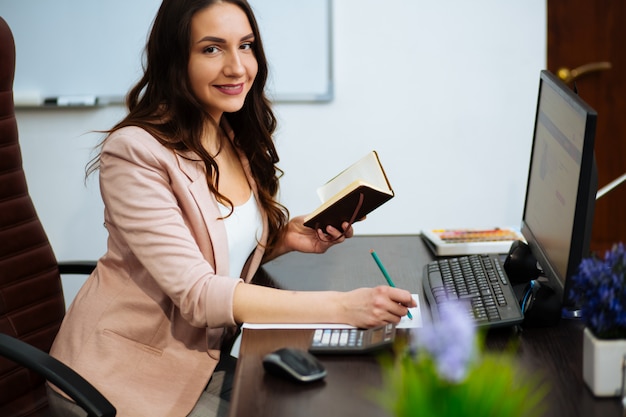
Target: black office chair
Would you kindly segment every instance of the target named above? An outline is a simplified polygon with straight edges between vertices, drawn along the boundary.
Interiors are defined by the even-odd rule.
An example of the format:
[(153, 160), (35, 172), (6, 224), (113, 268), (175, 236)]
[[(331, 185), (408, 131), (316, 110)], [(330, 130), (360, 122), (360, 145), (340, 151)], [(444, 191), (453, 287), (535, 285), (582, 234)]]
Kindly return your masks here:
[(5, 20), (0, 16), (0, 417), (49, 416), (45, 383), (46, 379), (59, 387), (91, 416), (115, 416), (116, 412), (112, 404), (88, 382), (75, 372), (48, 354), (50, 348), (65, 313), (65, 307), (60, 274), (65, 273), (89, 274), (93, 269), (96, 263), (58, 264), (28, 192), (21, 157), (12, 91), (15, 68), (15, 47), (13, 35)]

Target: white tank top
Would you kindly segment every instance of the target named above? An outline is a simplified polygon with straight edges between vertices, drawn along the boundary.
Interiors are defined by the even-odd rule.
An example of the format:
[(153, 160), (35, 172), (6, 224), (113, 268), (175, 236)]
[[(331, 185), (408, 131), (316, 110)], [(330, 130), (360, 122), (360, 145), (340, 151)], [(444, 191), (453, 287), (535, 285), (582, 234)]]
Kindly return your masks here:
[[(234, 277), (240, 277), (244, 265), (251, 253), (256, 247), (259, 239), (261, 238), (263, 225), (260, 212), (252, 192), (250, 198), (243, 204), (239, 206), (235, 206), (232, 214), (224, 219), (228, 241), (230, 268), (230, 275)], [(219, 203), (218, 204), (222, 216), (227, 216), (231, 209)]]

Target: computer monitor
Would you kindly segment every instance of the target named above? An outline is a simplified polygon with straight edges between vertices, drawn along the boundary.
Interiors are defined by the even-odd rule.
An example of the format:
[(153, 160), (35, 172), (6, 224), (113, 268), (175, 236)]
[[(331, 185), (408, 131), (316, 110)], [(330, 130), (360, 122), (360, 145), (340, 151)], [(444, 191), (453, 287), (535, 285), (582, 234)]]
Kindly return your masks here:
[(545, 276), (561, 298), (564, 314), (576, 316), (578, 308), (568, 298), (570, 277), (576, 273), (582, 259), (589, 256), (591, 234), (597, 188), (597, 171), (594, 152), (594, 144), (597, 113), (566, 85), (551, 73), (543, 69), (540, 76), (531, 158), (521, 229), (522, 233)]

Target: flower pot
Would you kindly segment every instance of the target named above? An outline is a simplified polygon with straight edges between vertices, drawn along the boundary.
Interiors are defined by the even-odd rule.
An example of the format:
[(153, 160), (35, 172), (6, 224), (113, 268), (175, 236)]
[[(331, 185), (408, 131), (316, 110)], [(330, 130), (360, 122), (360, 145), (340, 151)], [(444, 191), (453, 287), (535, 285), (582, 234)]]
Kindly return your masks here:
[(583, 379), (594, 394), (601, 397), (621, 396), (623, 366), (626, 353), (626, 339), (606, 340), (596, 338), (588, 328), (585, 328), (583, 338)]

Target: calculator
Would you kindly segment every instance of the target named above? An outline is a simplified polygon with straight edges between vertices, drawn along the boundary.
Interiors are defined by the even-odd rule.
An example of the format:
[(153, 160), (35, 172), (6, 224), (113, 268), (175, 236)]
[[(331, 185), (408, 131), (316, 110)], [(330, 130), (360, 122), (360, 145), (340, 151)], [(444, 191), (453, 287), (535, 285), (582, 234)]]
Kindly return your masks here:
[(368, 329), (352, 328), (344, 329), (331, 328), (315, 330), (309, 350), (311, 353), (322, 354), (365, 353), (383, 348), (392, 344), (395, 338), (396, 330), (395, 324), (388, 324), (382, 326)]

